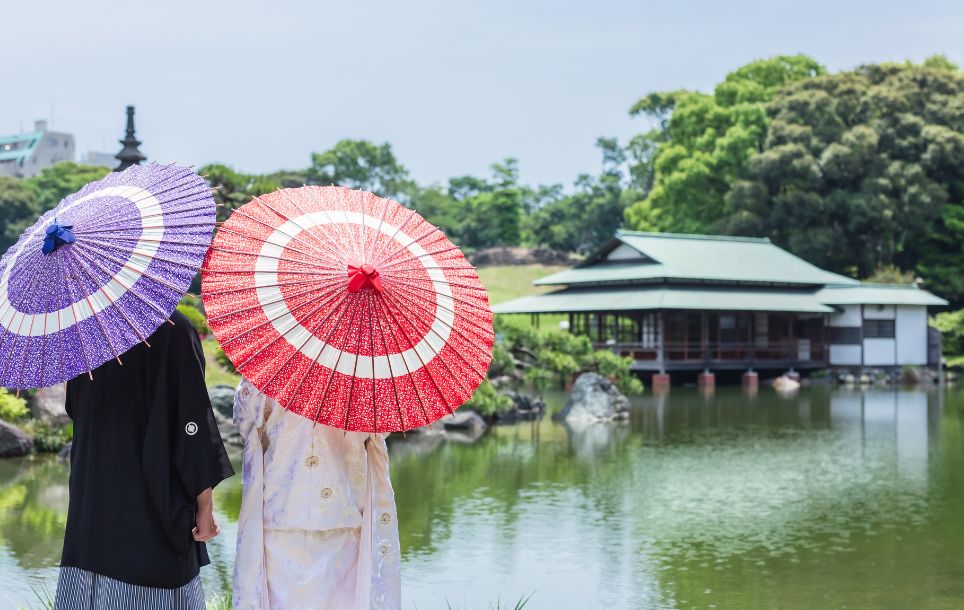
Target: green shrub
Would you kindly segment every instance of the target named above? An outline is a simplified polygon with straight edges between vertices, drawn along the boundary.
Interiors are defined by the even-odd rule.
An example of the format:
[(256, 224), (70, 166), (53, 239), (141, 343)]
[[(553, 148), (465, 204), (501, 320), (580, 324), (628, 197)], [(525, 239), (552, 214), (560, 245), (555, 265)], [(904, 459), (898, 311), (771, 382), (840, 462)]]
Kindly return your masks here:
[(475, 411), (481, 415), (486, 416), (492, 415), (498, 412), (508, 410), (512, 405), (512, 399), (505, 395), (499, 393), (489, 381), (485, 380), (476, 390), (471, 398), (466, 402), (464, 406)]
[(184, 295), (181, 299), (179, 304), (193, 307), (203, 312), (203, 302), (201, 297), (189, 293)]
[(207, 323), (207, 320), (203, 313), (196, 307), (182, 303), (177, 306), (177, 310), (183, 314), (188, 319), (199, 335), (204, 336), (210, 333), (210, 329)]
[(525, 381), (543, 390), (561, 386), (580, 373), (593, 371), (613, 380), (622, 392), (629, 394), (640, 394), (643, 390), (642, 382), (631, 372), (632, 360), (618, 355), (608, 350), (594, 350), (588, 337), (572, 334), (566, 331), (553, 329), (541, 331), (512, 320), (496, 318), (497, 341), (490, 373), (504, 368), (504, 359), (512, 360), (511, 354), (528, 365), (524, 374)]
[(942, 350), (945, 355), (951, 356), (964, 354), (964, 309), (954, 311), (941, 313), (931, 318), (931, 324), (942, 333)]
[(592, 353), (590, 365), (595, 371), (604, 376), (614, 380), (617, 386), (624, 394), (633, 395), (642, 393), (644, 388), (641, 380), (629, 371), (632, 364), (632, 359), (620, 356), (610, 351), (599, 350)]
[(34, 450), (39, 453), (53, 453), (58, 452), (72, 439), (73, 433), (73, 428), (72, 424), (62, 427), (51, 425), (50, 422), (43, 420), (33, 420), (28, 422), (23, 426), (23, 430), (33, 438)]
[(216, 362), (228, 372), (233, 374), (237, 374), (236, 368), (231, 360), (227, 356), (220, 345), (216, 346), (214, 355)]
[(29, 410), (26, 400), (0, 388), (0, 420), (11, 422), (19, 420), (25, 417), (29, 414)]
[(515, 371), (515, 364), (511, 354), (507, 350), (504, 345), (496, 344), (493, 348), (493, 352), (487, 375), (489, 379), (507, 375), (512, 375)]

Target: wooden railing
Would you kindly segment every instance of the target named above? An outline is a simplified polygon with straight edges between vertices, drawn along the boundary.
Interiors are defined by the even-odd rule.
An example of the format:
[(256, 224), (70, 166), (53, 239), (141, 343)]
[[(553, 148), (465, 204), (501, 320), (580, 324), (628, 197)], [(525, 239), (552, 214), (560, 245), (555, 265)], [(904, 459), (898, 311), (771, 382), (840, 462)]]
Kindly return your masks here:
[[(714, 344), (686, 343), (666, 343), (664, 353), (666, 362), (704, 362), (708, 363), (743, 362), (747, 363), (786, 362), (824, 362), (827, 358), (826, 346), (822, 341), (796, 340), (773, 342), (767, 345), (740, 343)], [(609, 349), (624, 356), (640, 361), (657, 361), (660, 356), (660, 348), (636, 343), (596, 343), (597, 349)]]

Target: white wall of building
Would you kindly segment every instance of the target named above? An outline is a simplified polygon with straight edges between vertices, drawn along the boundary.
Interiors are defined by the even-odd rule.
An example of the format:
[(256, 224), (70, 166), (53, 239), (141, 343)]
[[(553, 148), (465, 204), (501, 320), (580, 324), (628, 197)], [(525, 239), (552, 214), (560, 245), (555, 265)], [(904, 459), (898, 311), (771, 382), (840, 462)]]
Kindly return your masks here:
[(927, 364), (927, 329), (928, 325), (927, 310), (926, 306), (890, 305), (847, 305), (840, 307), (842, 311), (829, 315), (829, 325), (833, 327), (862, 328), (865, 320), (894, 320), (894, 338), (864, 338), (860, 344), (848, 344), (830, 345), (829, 352), (831, 366), (892, 366), (911, 365), (922, 366)]
[[(837, 345), (831, 344), (829, 350), (830, 365), (843, 366), (860, 366), (862, 359), (862, 344), (849, 344)], [(860, 329), (862, 325), (861, 305), (845, 305), (840, 307), (841, 311), (829, 315), (829, 323), (830, 327)]]
[(75, 160), (75, 141), (73, 135), (59, 132), (48, 131), (46, 121), (35, 121), (35, 131), (40, 133), (40, 140), (29, 155), (24, 159), (22, 165), (19, 161), (0, 163), (0, 175), (19, 178), (25, 178), (32, 177), (38, 174), (44, 169), (52, 166), (59, 162)]
[(841, 312), (831, 314), (829, 317), (830, 321), (830, 326), (837, 327), (862, 327), (861, 305), (845, 305), (841, 307)]
[(895, 306), (891, 305), (863, 305), (863, 319), (895, 319)]
[(24, 165), (24, 177), (29, 177), (38, 174), (44, 169), (64, 161), (75, 161), (75, 146), (74, 137), (70, 134), (55, 132), (45, 131), (39, 143), (33, 153)]
[(928, 322), (926, 306), (897, 306), (896, 311), (896, 330), (897, 354), (899, 359), (898, 364), (903, 365), (927, 365), (927, 332)]
[(640, 259), (641, 255), (640, 252), (623, 243), (612, 250), (606, 257), (606, 259), (611, 261), (632, 260)]
[(895, 339), (877, 338), (871, 339), (864, 339), (864, 359), (863, 364), (867, 366), (892, 366), (897, 364), (896, 357), (896, 344)]
[(845, 366), (860, 365), (862, 353), (862, 345), (831, 345), (829, 352), (831, 365)]

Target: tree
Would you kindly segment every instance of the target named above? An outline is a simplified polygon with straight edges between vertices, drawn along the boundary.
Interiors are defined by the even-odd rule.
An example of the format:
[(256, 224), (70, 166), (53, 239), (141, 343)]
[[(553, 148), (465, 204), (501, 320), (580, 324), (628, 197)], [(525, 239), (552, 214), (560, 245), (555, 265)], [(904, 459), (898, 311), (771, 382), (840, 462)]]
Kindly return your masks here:
[(767, 106), (768, 124), (763, 150), (748, 161), (744, 175), (731, 182), (722, 229), (730, 233), (768, 236), (810, 262), (837, 271), (863, 277), (888, 264), (909, 272), (918, 269), (929, 281), (929, 286), (952, 299), (964, 298), (962, 242), (964, 227), (964, 74), (940, 61), (930, 60), (923, 65), (901, 64), (866, 65), (855, 70), (798, 81), (785, 86)]
[(448, 196), (456, 204), (452, 210), (459, 220), (452, 236), (455, 242), (464, 247), (478, 249), (496, 246), (516, 246), (521, 243), (523, 231), (523, 220), (527, 205), (537, 205), (542, 195), (518, 184), (518, 163), (516, 159), (508, 158), (490, 166), (492, 174), (489, 179), (466, 175), (449, 179)]
[(776, 57), (753, 62), (730, 73), (711, 95), (685, 91), (675, 91), (648, 95), (632, 106), (631, 115), (649, 117), (656, 125), (655, 129), (634, 140), (630, 147), (636, 161), (630, 172), (636, 186), (645, 195), (627, 209), (626, 218), (630, 227), (694, 233), (714, 231), (724, 213), (726, 196), (730, 183), (741, 177), (750, 158), (762, 148), (768, 125), (765, 103), (787, 83), (823, 74), (824, 68), (804, 55)]
[(200, 168), (199, 173), (204, 176), (209, 185), (214, 189), (213, 195), (215, 200), (219, 205), (218, 212), (218, 220), (225, 220), (233, 210), (247, 203), (257, 196), (277, 190), (282, 185), (277, 181), (269, 177), (240, 173), (223, 164), (212, 164)]
[(522, 200), (520, 189), (511, 188), (480, 193), (462, 202), (464, 218), (459, 231), (461, 246), (476, 249), (507, 245), (519, 245), (521, 238)]
[[(956, 202), (945, 205), (939, 218), (930, 234), (928, 241), (922, 246), (921, 260), (917, 266), (918, 273), (928, 280), (928, 286), (950, 301), (954, 307), (964, 307), (964, 203), (959, 196)], [(964, 192), (964, 184), (957, 184), (955, 189), (957, 193)]]
[(0, 177), (0, 238), (0, 252), (4, 251), (17, 240), (23, 231), (34, 223), (40, 215), (56, 206), (62, 199), (79, 190), (88, 183), (103, 178), (110, 170), (100, 167), (83, 165), (71, 162), (61, 162), (51, 167), (45, 168), (36, 176), (21, 180)]
[(397, 161), (389, 143), (377, 145), (369, 141), (345, 139), (340, 141), (331, 149), (325, 152), (312, 154), (312, 162), (306, 173), (307, 183), (315, 185), (326, 185), (334, 184), (350, 188), (366, 190), (385, 197), (400, 199), (414, 185), (409, 179), (407, 170)]
[(35, 195), (42, 211), (46, 211), (56, 206), (62, 199), (79, 190), (88, 183), (98, 180), (110, 173), (109, 169), (98, 166), (91, 166), (69, 162), (61, 162), (51, 167), (45, 168), (38, 175), (24, 180), (25, 184)]
[(4, 227), (0, 233), (0, 255), (17, 241), (24, 230), (36, 221), (41, 212), (40, 206), (34, 191), (30, 189), (24, 181), (0, 176), (0, 227)]
[(598, 178), (583, 174), (576, 180), (574, 194), (553, 201), (534, 211), (528, 219), (530, 239), (534, 244), (566, 251), (588, 253), (611, 238), (622, 223), (627, 202), (638, 199), (638, 191), (623, 189), (623, 169), (627, 156), (626, 151), (620, 147), (615, 139), (600, 138), (596, 143), (603, 156), (603, 172)]
[(448, 192), (439, 187), (434, 186), (425, 188), (416, 188), (412, 190), (408, 198), (410, 207), (421, 215), (429, 222), (441, 229), (451, 239), (457, 239), (462, 220), (462, 205), (450, 196)]

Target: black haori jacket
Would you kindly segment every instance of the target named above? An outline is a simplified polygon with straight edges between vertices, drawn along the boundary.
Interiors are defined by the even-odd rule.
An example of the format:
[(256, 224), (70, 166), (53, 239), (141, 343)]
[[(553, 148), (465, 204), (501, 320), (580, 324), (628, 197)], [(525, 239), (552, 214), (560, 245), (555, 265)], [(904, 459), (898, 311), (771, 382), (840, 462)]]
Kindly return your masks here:
[(192, 538), (197, 494), (234, 474), (217, 428), (204, 380), (204, 356), (198, 336), (185, 317), (175, 311), (171, 324), (165, 323), (147, 339), (150, 347), (141, 343), (121, 356), (122, 365), (112, 360), (94, 370), (92, 381), (86, 374), (68, 382), (66, 408), (75, 425), (71, 455), (70, 496), (62, 565), (80, 568), (134, 585), (174, 589), (189, 583), (209, 561), (204, 543), (196, 543)]

